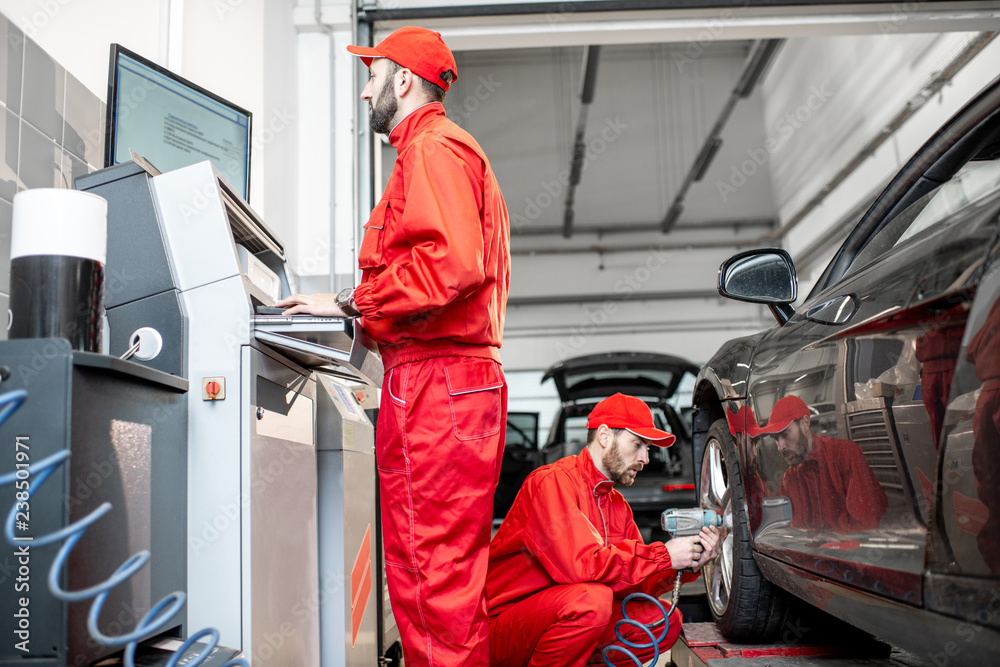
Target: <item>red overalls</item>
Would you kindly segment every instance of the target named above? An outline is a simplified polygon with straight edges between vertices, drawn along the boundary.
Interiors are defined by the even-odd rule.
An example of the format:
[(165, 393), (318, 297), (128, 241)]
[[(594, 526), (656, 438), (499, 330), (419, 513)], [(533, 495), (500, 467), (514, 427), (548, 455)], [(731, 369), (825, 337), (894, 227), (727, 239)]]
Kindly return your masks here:
[(487, 666), (488, 644), (485, 586), (494, 490), (498, 479), (505, 431), (507, 390), (499, 356), (509, 279), (509, 224), (505, 204), (486, 157), (474, 139), (445, 117), (441, 103), (430, 103), (407, 115), (388, 136), (399, 154), (383, 196), (368, 221), (358, 260), (364, 276), (354, 295), (364, 328), (378, 343), (386, 370), (376, 436), (376, 457), (379, 473), (387, 581), (394, 615), (401, 634), (407, 667)]
[[(672, 589), (676, 574), (664, 543), (644, 544), (626, 500), (596, 468), (586, 448), (577, 456), (567, 457), (533, 472), (526, 480), (491, 545), (487, 589), (490, 611), (490, 660), (493, 667), (570, 667), (602, 663), (602, 648), (615, 641), (614, 624), (621, 619), (621, 600), (632, 592), (643, 592), (657, 597)], [(629, 602), (628, 615), (647, 624), (663, 616), (650, 602)], [(669, 632), (660, 647), (662, 652), (674, 643), (682, 628), (680, 611), (671, 613)], [(648, 636), (631, 627), (622, 633), (632, 642), (648, 644)], [(608, 656), (621, 665), (635, 665), (614, 651)], [(651, 657), (652, 649), (632, 651), (642, 660)], [(695, 580), (698, 574), (684, 574), (683, 581)], [(653, 630), (656, 637), (663, 629)]]
[(888, 505), (885, 493), (856, 443), (813, 433), (813, 448), (808, 458), (786, 470), (779, 485), (779, 495), (787, 496), (791, 501), (793, 513), (792, 527), (815, 529), (830, 529), (844, 533), (877, 529)]

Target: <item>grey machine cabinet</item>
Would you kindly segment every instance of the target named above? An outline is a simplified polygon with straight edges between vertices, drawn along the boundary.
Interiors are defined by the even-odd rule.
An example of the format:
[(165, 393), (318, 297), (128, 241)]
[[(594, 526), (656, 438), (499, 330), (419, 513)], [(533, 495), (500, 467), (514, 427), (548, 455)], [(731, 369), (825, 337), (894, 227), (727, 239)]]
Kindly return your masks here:
[[(103, 581), (135, 553), (148, 549), (152, 557), (143, 569), (111, 590), (97, 627), (111, 637), (130, 632), (155, 603), (186, 586), (186, 520), (187, 506), (186, 397), (188, 381), (141, 365), (98, 354), (72, 350), (64, 338), (0, 341), (0, 393), (25, 388), (29, 398), (0, 428), (0, 473), (15, 470), (15, 438), (25, 443), (32, 463), (66, 449), (73, 453), (31, 496), (27, 536), (43, 537), (87, 515), (107, 501), (113, 509), (86, 530), (58, 577), (63, 590), (82, 590)], [(66, 605), (52, 596), (45, 582), (60, 544), (30, 548), (26, 575), (20, 574), (14, 548), (5, 548), (0, 563), (0, 666), (59, 667), (88, 664), (115, 651), (90, 641), (85, 624), (91, 600)], [(16, 609), (22, 597), (29, 601), (30, 640), (27, 653), (15, 649)], [(161, 631), (179, 637), (186, 629), (186, 612), (183, 608)], [(0, 487), (0, 506), (5, 517), (14, 503), (14, 485)]]
[[(287, 318), (258, 316), (255, 310), (295, 291), (281, 241), (207, 162), (158, 175), (129, 162), (77, 179), (75, 186), (109, 200), (108, 292), (107, 307), (111, 355), (125, 354), (140, 332), (154, 332), (162, 343), (159, 352), (136, 363), (190, 380), (192, 389), (186, 397), (187, 486), (186, 555), (189, 622), (193, 628), (218, 627), (222, 645), (239, 649), (252, 665), (371, 665), (377, 663), (377, 614), (390, 613), (372, 585), (381, 566), (375, 522), (373, 428), (358, 406), (359, 419), (352, 418), (347, 404), (333, 399), (338, 387), (380, 385), (383, 368), (375, 346), (355, 321), (333, 318)], [(326, 593), (328, 572), (351, 598)], [(329, 433), (351, 430), (354, 436), (334, 440)], [(209, 396), (209, 386), (222, 390)]]

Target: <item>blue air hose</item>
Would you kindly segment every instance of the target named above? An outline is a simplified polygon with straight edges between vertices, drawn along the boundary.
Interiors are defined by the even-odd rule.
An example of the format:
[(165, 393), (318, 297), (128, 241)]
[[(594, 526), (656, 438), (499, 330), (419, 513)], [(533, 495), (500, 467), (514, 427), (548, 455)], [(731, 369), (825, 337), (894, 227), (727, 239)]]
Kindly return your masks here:
[[(623, 600), (621, 606), (623, 618), (616, 623), (614, 631), (617, 638), (624, 646), (612, 644), (604, 648), (602, 655), (605, 664), (609, 667), (615, 667), (614, 663), (608, 657), (609, 653), (616, 651), (623, 654), (633, 662), (636, 667), (644, 667), (639, 659), (629, 648), (636, 649), (645, 649), (652, 648), (654, 652), (652, 659), (646, 667), (652, 667), (656, 664), (660, 654), (659, 645), (666, 637), (669, 631), (669, 614), (667, 610), (659, 600), (647, 594), (637, 592), (629, 595)], [(649, 624), (645, 625), (629, 617), (625, 607), (632, 599), (639, 599), (653, 603), (658, 608), (662, 615), (662, 619)], [(635, 643), (623, 637), (620, 629), (623, 625), (636, 628), (645, 633), (649, 639), (649, 643)], [(656, 627), (663, 622), (663, 630), (659, 637), (654, 637), (652, 629)], [(673, 610), (673, 604), (671, 604), (671, 613)]]
[[(95, 641), (104, 646), (113, 647), (124, 646), (124, 665), (134, 667), (134, 655), (139, 641), (162, 630), (166, 623), (178, 613), (185, 603), (185, 592), (174, 592), (160, 601), (144, 616), (131, 633), (118, 636), (104, 635), (98, 628), (100, 613), (110, 591), (139, 571), (150, 560), (150, 551), (144, 550), (132, 556), (105, 581), (80, 591), (64, 591), (59, 584), (59, 576), (73, 548), (89, 527), (113, 509), (111, 504), (106, 502), (85, 517), (70, 525), (48, 535), (34, 537), (29, 544), (33, 548), (64, 541), (49, 570), (48, 586), (53, 597), (66, 602), (75, 602), (93, 598), (87, 621), (88, 632)], [(9, 544), (21, 547), (25, 542), (15, 539), (14, 530), (18, 505), (30, 500), (37, 490), (70, 456), (70, 450), (63, 450), (17, 471), (0, 476), (0, 487), (13, 483), (17, 480), (33, 479), (25, 500), (16, 500), (7, 517), (4, 526), (4, 535)], [(209, 637), (207, 644), (189, 665), (196, 667), (205, 661), (219, 643), (219, 632), (213, 628), (209, 628), (191, 635), (171, 657), (165, 667), (175, 667), (193, 645), (202, 638)], [(27, 400), (27, 391), (16, 390), (0, 395), (0, 425)], [(240, 657), (225, 663), (222, 667), (249, 667), (249, 663)]]

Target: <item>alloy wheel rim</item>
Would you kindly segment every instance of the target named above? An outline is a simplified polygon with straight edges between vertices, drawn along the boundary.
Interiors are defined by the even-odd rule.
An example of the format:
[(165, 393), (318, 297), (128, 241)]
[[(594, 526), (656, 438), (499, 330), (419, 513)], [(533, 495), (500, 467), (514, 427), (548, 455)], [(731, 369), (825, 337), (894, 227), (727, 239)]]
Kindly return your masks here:
[[(725, 525), (732, 525), (732, 504), (722, 445), (717, 439), (713, 438), (708, 441), (703, 458), (700, 501), (701, 508), (712, 510), (721, 514)], [(709, 603), (716, 617), (721, 617), (727, 609), (732, 588), (733, 566), (733, 530), (728, 530), (719, 555), (703, 567)]]

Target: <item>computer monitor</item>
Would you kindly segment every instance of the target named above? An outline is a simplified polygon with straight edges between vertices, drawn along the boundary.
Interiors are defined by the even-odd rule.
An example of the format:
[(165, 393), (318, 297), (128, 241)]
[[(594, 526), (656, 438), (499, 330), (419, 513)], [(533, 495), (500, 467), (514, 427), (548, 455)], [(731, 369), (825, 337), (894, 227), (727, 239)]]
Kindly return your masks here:
[(111, 44), (111, 50), (106, 122), (105, 167), (130, 160), (130, 149), (164, 172), (209, 160), (244, 199), (249, 200), (251, 136), (251, 113), (117, 44)]

